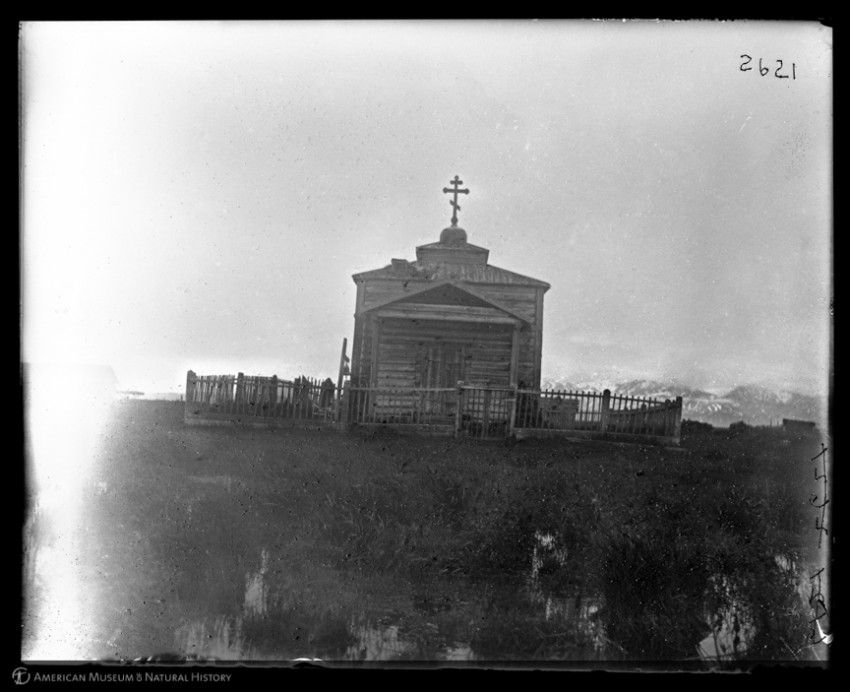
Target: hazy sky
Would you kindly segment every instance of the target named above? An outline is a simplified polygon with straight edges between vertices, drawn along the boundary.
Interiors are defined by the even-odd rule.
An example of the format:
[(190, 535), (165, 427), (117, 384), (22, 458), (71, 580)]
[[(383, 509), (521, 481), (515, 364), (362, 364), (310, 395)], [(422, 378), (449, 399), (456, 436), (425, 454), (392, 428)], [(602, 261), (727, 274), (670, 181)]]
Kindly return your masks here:
[(352, 337), (356, 289), (350, 275), (384, 266), (393, 258), (415, 259), (415, 246), (435, 241), (452, 216), (443, 188), (456, 173), (472, 193), (461, 199), (460, 223), (473, 243), (490, 249), (490, 264), (546, 280), (543, 375), (676, 378), (715, 390), (753, 382), (821, 392), (828, 369), (832, 223), (832, 33), (816, 23), (726, 22), (359, 22), (29, 23), (21, 30), (24, 360), (111, 364), (124, 388), (159, 391), (180, 389), (187, 373), (335, 376), (343, 337)]

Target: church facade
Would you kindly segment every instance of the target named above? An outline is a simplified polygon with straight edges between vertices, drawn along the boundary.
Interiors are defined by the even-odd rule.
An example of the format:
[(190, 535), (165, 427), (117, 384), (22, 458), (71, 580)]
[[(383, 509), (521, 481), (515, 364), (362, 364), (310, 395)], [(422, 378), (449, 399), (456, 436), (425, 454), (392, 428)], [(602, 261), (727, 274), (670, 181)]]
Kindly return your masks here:
[(443, 191), (452, 195), (453, 218), (435, 242), (417, 247), (415, 260), (392, 259), (387, 266), (353, 275), (356, 291), (355, 324), (349, 363), (347, 338), (343, 342), (337, 385), (301, 377), (293, 382), (265, 377), (200, 376), (187, 372), (185, 421), (189, 424), (211, 424), (216, 421), (286, 425), (294, 423), (327, 424), (346, 430), (353, 426), (389, 426), (393, 429), (494, 439), (512, 436), (573, 436), (646, 442), (649, 438), (664, 444), (679, 444), (683, 398), (665, 401), (592, 391), (541, 390), (544, 297), (550, 286), (547, 282), (489, 264), (489, 250), (469, 242), (467, 232), (457, 224), (458, 195), (469, 194), (457, 176)]
[(357, 288), (355, 320), (351, 360), (351, 385), (355, 387), (432, 390), (457, 387), (459, 382), (469, 386), (540, 389), (544, 293), (551, 287), (548, 283), (489, 264), (489, 250), (469, 243), (466, 231), (457, 225), (457, 194), (469, 194), (458, 186), (463, 183), (456, 177), (445, 191), (454, 195), (452, 224), (441, 232), (438, 241), (416, 248), (416, 260), (393, 259), (388, 266), (352, 275)]

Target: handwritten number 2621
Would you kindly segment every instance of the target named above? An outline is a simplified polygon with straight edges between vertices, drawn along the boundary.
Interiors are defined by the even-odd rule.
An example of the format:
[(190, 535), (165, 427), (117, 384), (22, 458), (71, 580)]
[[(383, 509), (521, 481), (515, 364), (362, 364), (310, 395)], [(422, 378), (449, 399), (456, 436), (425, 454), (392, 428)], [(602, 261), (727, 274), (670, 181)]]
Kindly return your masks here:
[[(777, 64), (773, 74), (777, 78), (789, 78), (796, 79), (796, 64), (792, 62), (790, 75), (786, 73), (782, 75), (781, 71), (784, 66), (784, 60), (776, 59)], [(745, 61), (740, 64), (740, 71), (751, 71), (755, 67), (749, 66), (753, 59), (751, 56), (744, 54), (739, 57)], [(763, 65), (763, 58), (759, 58), (758, 63), (758, 70), (761, 76), (766, 76), (770, 73), (771, 68)]]

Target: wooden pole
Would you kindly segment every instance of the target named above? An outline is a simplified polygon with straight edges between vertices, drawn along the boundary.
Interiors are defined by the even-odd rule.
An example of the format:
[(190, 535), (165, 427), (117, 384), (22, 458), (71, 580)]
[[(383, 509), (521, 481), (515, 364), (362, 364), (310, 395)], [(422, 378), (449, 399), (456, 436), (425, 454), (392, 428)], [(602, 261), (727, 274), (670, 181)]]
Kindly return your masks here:
[(516, 421), (516, 416), (518, 381), (518, 367), (521, 323), (517, 322), (514, 326), (512, 334), (510, 377), (510, 386), (512, 390), (507, 434), (509, 437), (513, 435)]
[(344, 382), (340, 393), (339, 402), (339, 424), (343, 430), (347, 430), (349, 419), (349, 408), (350, 390), (349, 388), (350, 382)]
[(345, 366), (348, 359), (346, 354), (347, 348), (347, 337), (343, 339), (340, 359), (336, 392), (336, 401), (335, 412), (334, 414), (337, 421), (340, 421), (342, 396), (343, 392), (343, 385), (345, 373)]

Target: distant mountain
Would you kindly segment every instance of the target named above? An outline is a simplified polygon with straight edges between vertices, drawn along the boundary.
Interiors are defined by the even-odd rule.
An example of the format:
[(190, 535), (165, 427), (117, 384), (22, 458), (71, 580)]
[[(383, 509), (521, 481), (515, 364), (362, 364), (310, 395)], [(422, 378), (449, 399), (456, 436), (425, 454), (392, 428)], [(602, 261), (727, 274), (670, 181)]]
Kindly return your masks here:
[(741, 419), (748, 423), (755, 424), (765, 424), (765, 421), (773, 420), (775, 422), (784, 418), (790, 418), (820, 422), (825, 412), (825, 403), (818, 398), (784, 390), (776, 391), (754, 385), (738, 386), (730, 392), (725, 397), (739, 408), (742, 414)]
[(605, 380), (574, 383), (557, 377), (549, 377), (542, 380), (543, 389), (553, 389), (600, 392), (607, 388), (614, 394), (662, 400), (683, 396), (683, 419), (696, 420), (724, 428), (734, 422), (743, 421), (751, 425), (777, 425), (784, 418), (814, 421), (821, 427), (825, 427), (826, 400), (785, 390), (776, 390), (756, 385), (737, 386), (726, 394), (720, 395), (672, 381), (664, 382), (648, 379), (635, 379), (618, 383)]
[(611, 391), (624, 396), (629, 396), (653, 398), (662, 400), (669, 399), (674, 399), (678, 396), (693, 399), (700, 399), (714, 397), (711, 393), (690, 387), (674, 382), (668, 382), (664, 383), (653, 380), (631, 380), (614, 386)]
[(551, 390), (579, 391), (580, 389), (577, 385), (565, 380), (560, 379), (553, 377), (547, 377), (541, 379), (541, 388)]

